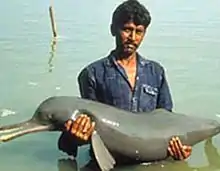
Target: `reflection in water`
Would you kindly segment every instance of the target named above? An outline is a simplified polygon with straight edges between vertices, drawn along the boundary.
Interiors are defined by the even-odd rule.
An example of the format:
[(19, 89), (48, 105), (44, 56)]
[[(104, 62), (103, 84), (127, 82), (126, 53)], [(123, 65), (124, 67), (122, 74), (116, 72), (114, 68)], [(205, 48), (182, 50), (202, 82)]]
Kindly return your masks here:
[(53, 61), (55, 54), (57, 41), (56, 37), (53, 37), (51, 41), (51, 46), (50, 57), (48, 62), (49, 68), (49, 72), (52, 72), (53, 68), (54, 68)]
[(98, 167), (95, 162), (89, 162), (88, 164), (81, 168), (79, 168), (76, 160), (68, 159), (61, 159), (59, 160), (58, 161), (58, 170), (61, 171), (100, 171)]
[[(205, 144), (205, 153), (207, 157), (208, 162), (210, 167), (214, 168), (219, 169), (220, 167), (220, 161), (219, 163), (220, 155), (218, 153), (218, 149), (214, 147), (212, 143), (212, 139), (208, 139)], [(209, 167), (207, 167), (207, 171), (209, 168)]]
[(58, 162), (58, 170), (61, 171), (77, 171), (80, 169), (77, 169), (77, 164), (75, 160), (67, 159), (59, 159)]
[[(220, 155), (218, 154), (217, 150), (218, 149), (213, 146), (212, 139), (208, 139), (205, 143), (205, 148), (204, 146), (205, 153), (209, 163), (209, 165), (202, 167), (195, 168), (193, 167), (189, 167), (186, 161), (175, 161), (171, 162), (165, 161), (157, 163), (152, 164), (147, 166), (142, 165), (128, 166), (124, 167), (124, 166), (117, 167), (112, 170), (117, 171), (129, 171), (133, 170), (138, 171), (156, 171), (160, 170), (167, 171), (174, 171), (178, 170), (183, 171), (208, 171), (218, 169), (220, 168)], [(98, 171), (97, 167), (94, 163), (90, 163), (84, 167), (80, 169), (77, 167), (77, 163), (75, 160), (67, 159), (62, 159), (58, 160), (58, 170), (61, 171)]]

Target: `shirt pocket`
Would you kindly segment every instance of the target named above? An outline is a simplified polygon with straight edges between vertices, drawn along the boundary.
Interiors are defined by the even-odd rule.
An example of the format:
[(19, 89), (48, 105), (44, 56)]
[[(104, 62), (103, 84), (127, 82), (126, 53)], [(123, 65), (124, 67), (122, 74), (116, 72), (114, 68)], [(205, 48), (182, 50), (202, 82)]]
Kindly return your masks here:
[(140, 109), (142, 111), (151, 111), (155, 109), (157, 105), (158, 92), (158, 88), (152, 86), (147, 84), (143, 84), (141, 87), (141, 92)]

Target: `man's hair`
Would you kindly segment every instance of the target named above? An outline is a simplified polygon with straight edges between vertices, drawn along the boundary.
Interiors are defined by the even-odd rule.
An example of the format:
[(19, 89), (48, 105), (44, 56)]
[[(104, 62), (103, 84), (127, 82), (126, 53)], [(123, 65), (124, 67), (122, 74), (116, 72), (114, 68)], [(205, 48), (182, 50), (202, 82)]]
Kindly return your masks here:
[(140, 4), (137, 0), (127, 0), (118, 6), (113, 13), (112, 20), (112, 25), (115, 27), (120, 27), (127, 22), (131, 21), (135, 23), (137, 25), (142, 25), (146, 28), (148, 27), (151, 21), (151, 19), (150, 12), (146, 9), (144, 5)]

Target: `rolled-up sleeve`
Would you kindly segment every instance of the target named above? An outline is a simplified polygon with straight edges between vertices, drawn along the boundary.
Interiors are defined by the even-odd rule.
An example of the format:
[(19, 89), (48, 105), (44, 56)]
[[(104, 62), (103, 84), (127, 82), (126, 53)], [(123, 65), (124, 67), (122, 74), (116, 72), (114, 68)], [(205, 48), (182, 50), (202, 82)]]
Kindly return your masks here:
[(96, 84), (94, 75), (91, 70), (87, 69), (89, 68), (84, 68), (80, 73), (78, 77), (78, 81), (80, 94), (82, 98), (93, 100), (97, 100), (96, 93)]
[(172, 99), (168, 84), (165, 74), (164, 69), (161, 76), (161, 85), (159, 91), (159, 95), (157, 103), (157, 108), (163, 108), (169, 111), (172, 111), (173, 105)]

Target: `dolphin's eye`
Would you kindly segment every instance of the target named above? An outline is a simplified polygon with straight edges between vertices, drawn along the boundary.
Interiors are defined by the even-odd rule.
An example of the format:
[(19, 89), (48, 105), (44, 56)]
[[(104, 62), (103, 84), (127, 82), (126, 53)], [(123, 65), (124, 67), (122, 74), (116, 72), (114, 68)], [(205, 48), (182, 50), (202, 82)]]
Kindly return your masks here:
[(48, 120), (49, 118), (51, 120), (53, 117), (52, 118), (53, 114), (49, 114), (48, 116)]

